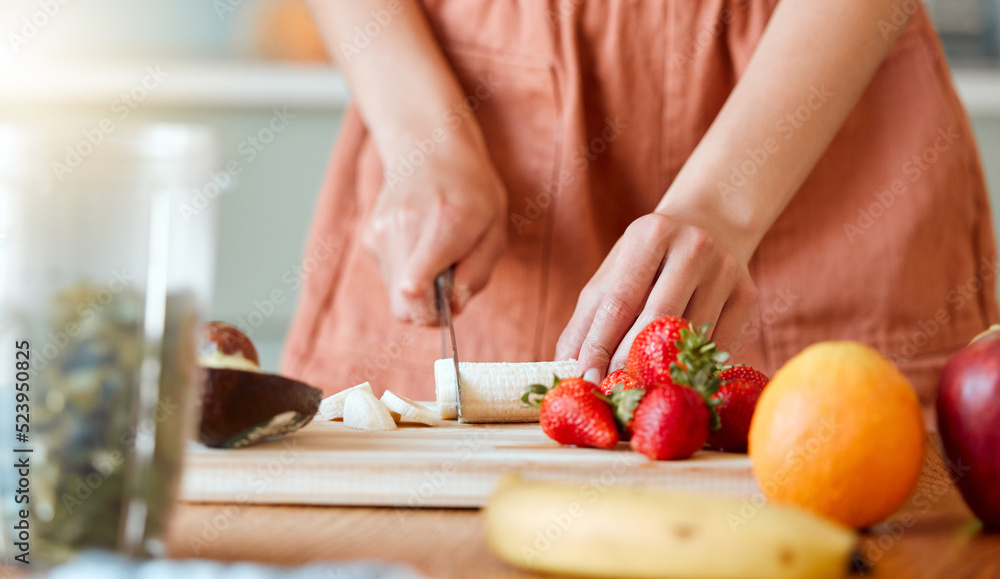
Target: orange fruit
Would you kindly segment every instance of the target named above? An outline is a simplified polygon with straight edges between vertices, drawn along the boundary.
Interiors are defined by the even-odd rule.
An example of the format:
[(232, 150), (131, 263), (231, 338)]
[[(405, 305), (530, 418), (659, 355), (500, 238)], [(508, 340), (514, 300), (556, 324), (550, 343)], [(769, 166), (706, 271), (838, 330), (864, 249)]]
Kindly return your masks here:
[(755, 478), (769, 500), (793, 504), (853, 528), (863, 528), (881, 521), (901, 506), (914, 488), (922, 468), (926, 434), (919, 400), (907, 379), (874, 349), (855, 342), (825, 342), (811, 345), (786, 363), (774, 376), (760, 397), (749, 431), (749, 453)]

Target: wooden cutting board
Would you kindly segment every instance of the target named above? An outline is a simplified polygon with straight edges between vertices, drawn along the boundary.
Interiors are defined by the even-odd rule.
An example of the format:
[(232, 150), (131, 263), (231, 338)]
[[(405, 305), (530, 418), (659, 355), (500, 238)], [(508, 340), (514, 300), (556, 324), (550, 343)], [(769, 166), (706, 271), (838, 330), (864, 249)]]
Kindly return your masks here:
[(406, 507), (481, 507), (505, 474), (515, 472), (533, 478), (580, 483), (582, 497), (616, 484), (691, 491), (726, 496), (751, 496), (758, 491), (747, 456), (703, 451), (685, 461), (656, 462), (628, 449), (626, 442), (613, 451), (563, 447), (549, 440), (536, 424), (449, 425), (435, 428), (403, 423), (398, 429), (386, 432), (362, 432), (345, 427), (342, 422), (314, 421), (296, 433), (246, 448), (233, 450), (211, 449), (193, 442), (188, 449), (180, 499), (191, 502), (224, 502), (270, 504), (356, 505)]

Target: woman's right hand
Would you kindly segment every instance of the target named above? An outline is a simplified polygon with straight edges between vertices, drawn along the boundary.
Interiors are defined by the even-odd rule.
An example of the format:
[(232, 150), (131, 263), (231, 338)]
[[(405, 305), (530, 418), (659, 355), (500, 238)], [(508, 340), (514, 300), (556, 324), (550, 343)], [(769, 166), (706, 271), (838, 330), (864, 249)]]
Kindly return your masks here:
[[(455, 265), (452, 311), (459, 312), (471, 297), (484, 287), (506, 242), (507, 194), (488, 152), (481, 129), (466, 105), (468, 98), (434, 36), (420, 0), (401, 0), (386, 6), (384, 0), (312, 0), (308, 2), (332, 55), (347, 78), (367, 128), (383, 162), (387, 180), (363, 233), (363, 242), (378, 261), (388, 291), (393, 314), (401, 320), (427, 324), (437, 321), (434, 281), (440, 273)], [(375, 17), (381, 31), (359, 47), (356, 40), (359, 30), (367, 30)], [(412, 172), (399, 164), (408, 159)]]
[[(377, 260), (389, 295), (391, 310), (396, 318), (419, 324), (432, 324), (438, 319), (435, 297), (435, 278), (450, 266), (455, 265), (452, 307), (455, 313), (459, 313), (471, 297), (485, 287), (494, 265), (504, 250), (506, 239), (507, 192), (480, 138), (467, 140), (458, 133), (450, 133), (427, 154), (416, 148), (384, 154), (386, 183), (364, 229), (362, 241)], [(422, 160), (419, 164), (411, 163), (412, 173), (391, 160), (407, 159)]]

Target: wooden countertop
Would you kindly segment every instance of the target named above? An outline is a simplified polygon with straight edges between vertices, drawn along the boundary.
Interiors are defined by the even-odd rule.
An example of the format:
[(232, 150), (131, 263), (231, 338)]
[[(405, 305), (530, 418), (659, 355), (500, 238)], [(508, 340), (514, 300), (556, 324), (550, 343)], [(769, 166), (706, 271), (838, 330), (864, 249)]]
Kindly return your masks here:
[[(168, 541), (171, 556), (254, 561), (293, 566), (316, 561), (379, 559), (409, 564), (428, 577), (444, 578), (477, 577), (487, 578), (542, 577), (506, 566), (488, 550), (479, 510), (444, 509), (399, 510), (391, 508), (362, 508), (185, 504), (180, 506)], [(931, 445), (920, 484), (906, 505), (889, 520), (861, 535), (860, 550), (872, 567), (863, 575), (923, 578), (1000, 577), (1000, 533), (984, 533), (963, 502), (935, 443)]]

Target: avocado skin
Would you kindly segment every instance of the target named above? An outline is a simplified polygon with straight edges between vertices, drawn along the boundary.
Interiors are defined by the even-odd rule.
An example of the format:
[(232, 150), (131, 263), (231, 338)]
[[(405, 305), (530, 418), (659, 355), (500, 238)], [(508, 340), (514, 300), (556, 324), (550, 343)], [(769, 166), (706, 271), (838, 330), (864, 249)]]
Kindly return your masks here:
[(306, 418), (298, 427), (305, 426), (317, 412), (322, 396), (322, 391), (295, 380), (278, 375), (231, 369), (203, 368), (203, 384), (201, 412), (199, 422), (199, 441), (208, 447), (221, 448), (230, 446), (228, 442), (238, 435), (258, 425), (266, 423), (279, 414), (293, 411)]

